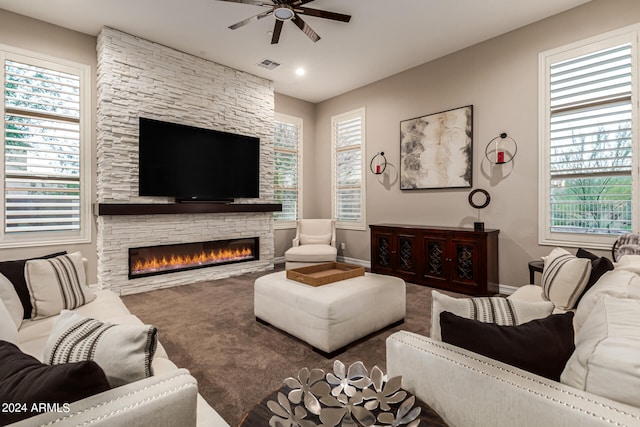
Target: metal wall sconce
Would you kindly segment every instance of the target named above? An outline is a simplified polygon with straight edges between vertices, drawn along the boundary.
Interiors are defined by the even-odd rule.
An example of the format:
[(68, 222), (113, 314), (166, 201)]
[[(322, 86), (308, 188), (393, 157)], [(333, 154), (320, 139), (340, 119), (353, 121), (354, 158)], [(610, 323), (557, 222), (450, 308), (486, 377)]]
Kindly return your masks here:
[(501, 133), (500, 135), (492, 139), (487, 145), (485, 151), (485, 156), (489, 162), (499, 165), (510, 162), (515, 158), (517, 151), (517, 144), (515, 140), (507, 135), (507, 133)]
[(377, 175), (382, 174), (385, 170), (387, 166), (387, 161), (384, 152), (378, 152), (371, 160), (370, 164), (370, 168), (371, 172)]

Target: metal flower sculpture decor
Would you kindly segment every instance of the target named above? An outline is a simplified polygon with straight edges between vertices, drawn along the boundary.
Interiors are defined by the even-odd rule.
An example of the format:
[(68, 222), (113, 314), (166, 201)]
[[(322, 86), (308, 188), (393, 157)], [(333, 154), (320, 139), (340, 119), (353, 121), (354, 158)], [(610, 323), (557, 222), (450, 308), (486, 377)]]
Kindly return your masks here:
[(273, 414), (269, 422), (270, 427), (354, 427), (359, 426), (388, 427), (416, 427), (420, 424), (419, 416), (422, 408), (415, 406), (415, 396), (407, 397), (408, 393), (401, 389), (401, 377), (395, 377), (387, 380), (381, 370), (375, 365), (370, 374), (362, 362), (355, 362), (347, 368), (342, 362), (335, 360), (332, 372), (326, 373), (320, 369), (311, 370), (304, 368), (299, 372), (297, 378), (288, 378), (283, 382), (290, 390), (287, 396), (280, 391), (277, 396), (277, 401), (268, 401), (267, 406)]

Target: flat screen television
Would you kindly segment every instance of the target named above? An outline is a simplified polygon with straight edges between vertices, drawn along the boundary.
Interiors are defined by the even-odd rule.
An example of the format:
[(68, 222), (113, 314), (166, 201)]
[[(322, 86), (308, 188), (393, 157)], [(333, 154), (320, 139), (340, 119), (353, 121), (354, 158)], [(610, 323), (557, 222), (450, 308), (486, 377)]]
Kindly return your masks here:
[(259, 198), (259, 178), (260, 138), (166, 122), (140, 117), (139, 122), (139, 195), (173, 197), (178, 201), (232, 201), (237, 198)]

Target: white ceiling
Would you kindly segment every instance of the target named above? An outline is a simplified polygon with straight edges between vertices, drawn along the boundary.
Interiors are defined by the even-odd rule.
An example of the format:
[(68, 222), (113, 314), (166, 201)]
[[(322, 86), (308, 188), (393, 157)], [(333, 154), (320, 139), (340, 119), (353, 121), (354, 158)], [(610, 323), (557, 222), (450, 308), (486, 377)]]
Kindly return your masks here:
[[(318, 102), (349, 91), (477, 43), (585, 3), (589, 0), (316, 0), (305, 6), (352, 15), (351, 23), (342, 23), (314, 17), (303, 18), (322, 38), (315, 44), (291, 22), (285, 22), (279, 44), (271, 46), (269, 33), (274, 26), (274, 17), (269, 17), (232, 31), (228, 26), (263, 11), (265, 7), (211, 0), (0, 0), (0, 8), (32, 17), (91, 35), (97, 35), (104, 25), (231, 67), (273, 80), (276, 92), (312, 102)], [(260, 68), (256, 64), (264, 59), (270, 59), (283, 65), (271, 71)], [(307, 70), (302, 78), (294, 73), (300, 66)]]

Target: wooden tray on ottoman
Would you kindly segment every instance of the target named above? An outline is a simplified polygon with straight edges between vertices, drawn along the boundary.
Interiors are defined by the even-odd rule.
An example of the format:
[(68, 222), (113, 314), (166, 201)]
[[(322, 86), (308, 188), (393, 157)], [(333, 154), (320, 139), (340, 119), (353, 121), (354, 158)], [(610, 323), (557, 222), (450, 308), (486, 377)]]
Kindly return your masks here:
[(364, 267), (336, 262), (314, 265), (285, 271), (287, 278), (293, 280), (312, 286), (320, 286), (339, 281), (359, 276), (363, 276), (365, 272)]

